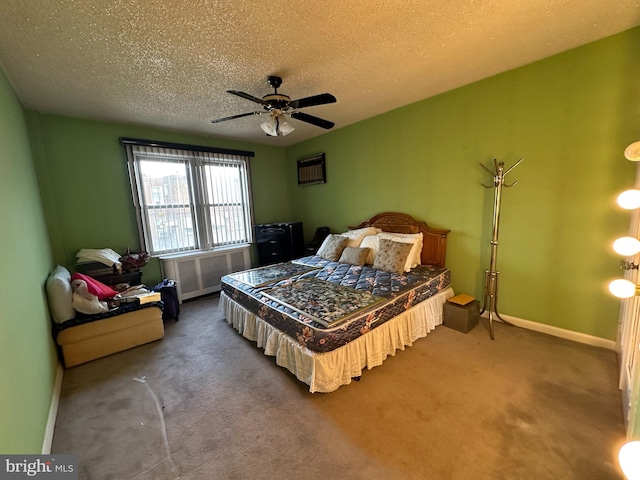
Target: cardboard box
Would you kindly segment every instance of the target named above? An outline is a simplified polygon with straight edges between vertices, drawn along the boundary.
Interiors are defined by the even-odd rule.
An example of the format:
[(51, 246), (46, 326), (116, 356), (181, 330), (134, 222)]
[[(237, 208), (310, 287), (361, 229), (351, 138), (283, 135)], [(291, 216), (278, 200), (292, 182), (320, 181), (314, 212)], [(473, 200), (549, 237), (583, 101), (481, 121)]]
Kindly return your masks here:
[(446, 302), (444, 306), (443, 317), (443, 324), (448, 327), (464, 333), (468, 333), (472, 329), (479, 323), (479, 302), (471, 297), (470, 297), (464, 299), (469, 301), (464, 304), (458, 303), (455, 297)]

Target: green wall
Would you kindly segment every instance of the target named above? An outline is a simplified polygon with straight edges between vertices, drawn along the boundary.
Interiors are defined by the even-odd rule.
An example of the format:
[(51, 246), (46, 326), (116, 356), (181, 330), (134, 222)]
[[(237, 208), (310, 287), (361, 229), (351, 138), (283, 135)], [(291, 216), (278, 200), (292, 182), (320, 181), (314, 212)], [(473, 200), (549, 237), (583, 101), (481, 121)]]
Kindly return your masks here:
[[(45, 201), (49, 229), (56, 261), (73, 270), (77, 252), (83, 248), (111, 248), (119, 252), (140, 247), (124, 151), (119, 142), (119, 137), (127, 137), (253, 151), (256, 155), (250, 162), (255, 221), (259, 223), (289, 220), (292, 214), (289, 184), (286, 180), (289, 167), (284, 149), (280, 148), (178, 133), (152, 128), (71, 118), (28, 111), (29, 128), (33, 139), (35, 156)], [(159, 262), (153, 259), (143, 270), (143, 280), (152, 286), (161, 279)]]
[(47, 418), (51, 402), (57, 363), (57, 358), (50, 332), (50, 323), (44, 288), (44, 283), (53, 264), (25, 118), (22, 107), (2, 69), (0, 68), (0, 163), (0, 190), (2, 197), (0, 204), (0, 264), (2, 271), (0, 278), (0, 365), (0, 453), (41, 453)]
[(629, 215), (614, 206), (617, 193), (634, 184), (635, 166), (623, 158), (623, 149), (640, 135), (640, 29), (635, 29), (387, 113), (288, 148), (289, 162), (321, 151), (327, 154), (327, 183), (294, 188), (297, 215), (304, 220), (307, 236), (318, 226), (327, 225), (338, 232), (381, 211), (404, 211), (437, 227), (450, 229), (447, 256), (455, 290), (483, 298), (484, 272), (489, 264), (494, 189), (482, 189), (481, 183), (492, 184), (492, 177), (480, 167), (479, 162), (491, 167), (494, 158), (510, 166), (520, 158), (525, 160), (507, 176), (508, 182), (519, 181), (516, 187), (503, 190), (498, 267), (500, 272), (499, 311), (504, 314), (612, 340), (616, 338), (619, 302), (605, 291), (608, 280), (620, 275), (618, 258), (609, 250), (612, 239), (628, 230)]

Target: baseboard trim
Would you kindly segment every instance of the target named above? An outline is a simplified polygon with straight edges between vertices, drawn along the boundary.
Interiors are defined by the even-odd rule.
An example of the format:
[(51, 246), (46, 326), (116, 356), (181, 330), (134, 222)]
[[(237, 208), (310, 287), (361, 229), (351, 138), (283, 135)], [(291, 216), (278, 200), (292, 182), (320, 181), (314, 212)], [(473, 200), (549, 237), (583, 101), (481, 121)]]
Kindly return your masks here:
[[(616, 350), (616, 342), (598, 337), (553, 326), (523, 319), (507, 315), (501, 313), (500, 315), (505, 320), (519, 327), (547, 334), (581, 343), (612, 350)], [(484, 312), (482, 318), (488, 318), (488, 312)]]
[(64, 370), (61, 363), (58, 362), (50, 407), (44, 437), (42, 449), (42, 454), (47, 455), (51, 453), (52, 444), (55, 426), (58, 410), (62, 384)]

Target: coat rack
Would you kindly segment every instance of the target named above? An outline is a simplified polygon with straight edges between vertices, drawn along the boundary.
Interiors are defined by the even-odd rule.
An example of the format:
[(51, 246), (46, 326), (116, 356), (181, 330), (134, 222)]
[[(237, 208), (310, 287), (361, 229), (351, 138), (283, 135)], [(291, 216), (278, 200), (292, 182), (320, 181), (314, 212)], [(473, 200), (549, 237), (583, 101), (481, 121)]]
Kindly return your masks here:
[(483, 304), (480, 315), (487, 311), (489, 316), (489, 326), (491, 339), (494, 340), (493, 321), (494, 316), (503, 323), (511, 325), (511, 323), (503, 319), (499, 314), (497, 309), (498, 289), (498, 277), (499, 273), (497, 267), (498, 240), (502, 187), (514, 187), (518, 182), (516, 181), (510, 184), (504, 182), (506, 175), (510, 172), (524, 160), (522, 158), (505, 171), (504, 166), (504, 162), (498, 162), (494, 159), (494, 172), (481, 163), (480, 164), (487, 172), (493, 176), (493, 185), (481, 185), (486, 188), (494, 188), (493, 227), (491, 245), (491, 253), (490, 268), (486, 272)]

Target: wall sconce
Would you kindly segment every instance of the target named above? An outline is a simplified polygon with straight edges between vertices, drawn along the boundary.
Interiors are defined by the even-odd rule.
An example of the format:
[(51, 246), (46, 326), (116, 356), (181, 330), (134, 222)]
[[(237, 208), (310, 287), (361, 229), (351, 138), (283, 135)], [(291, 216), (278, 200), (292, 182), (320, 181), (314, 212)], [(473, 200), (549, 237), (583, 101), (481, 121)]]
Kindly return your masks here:
[(619, 451), (618, 458), (619, 464), (627, 480), (640, 480), (640, 441), (632, 441), (623, 445)]
[[(613, 250), (618, 254), (625, 257), (629, 257), (637, 255), (640, 251), (640, 240), (634, 237), (629, 236), (625, 236), (617, 239), (613, 243)], [(620, 279), (612, 281), (609, 285), (609, 291), (615, 296), (619, 298), (629, 298), (640, 294), (640, 290), (636, 284), (628, 280)], [(617, 199), (618, 206), (628, 210), (634, 210), (640, 208), (640, 190), (636, 189), (630, 189), (620, 194)], [(624, 155), (628, 160), (636, 162), (640, 161), (640, 141), (631, 144), (624, 150)], [(621, 268), (625, 270), (636, 270), (640, 267), (633, 262), (621, 261)]]

